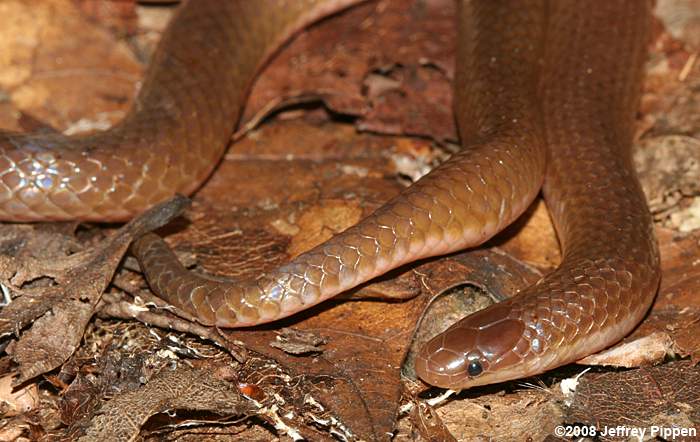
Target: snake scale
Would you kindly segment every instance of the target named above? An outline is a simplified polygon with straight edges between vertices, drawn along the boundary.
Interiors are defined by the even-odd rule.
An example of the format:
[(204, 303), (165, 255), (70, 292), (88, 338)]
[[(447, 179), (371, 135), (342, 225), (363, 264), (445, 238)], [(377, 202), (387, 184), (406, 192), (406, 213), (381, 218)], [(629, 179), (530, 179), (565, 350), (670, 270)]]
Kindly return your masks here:
[[(455, 113), (463, 149), (359, 223), (268, 274), (250, 281), (217, 281), (187, 272), (160, 238), (150, 233), (132, 245), (153, 290), (172, 304), (195, 315), (204, 324), (225, 327), (251, 326), (289, 316), (408, 262), (480, 245), (519, 217), (542, 189), (560, 240), (563, 258), (559, 268), (516, 296), (462, 319), (423, 347), (416, 360), (416, 371), (423, 380), (442, 387), (465, 388), (533, 375), (576, 360), (611, 345), (627, 334), (642, 319), (653, 301), (660, 277), (658, 252), (649, 211), (632, 165), (630, 151), (650, 25), (650, 2), (643, 0), (609, 0), (592, 3), (575, 0), (477, 0), (457, 2), (458, 43), (454, 91)], [(0, 219), (8, 221), (68, 220), (123, 221), (176, 193), (191, 194), (208, 177), (220, 159), (237, 124), (250, 86), (261, 66), (295, 31), (326, 15), (351, 6), (361, 0), (200, 0), (184, 2), (165, 32), (132, 109), (123, 120), (108, 131), (71, 137), (55, 134), (0, 133)]]

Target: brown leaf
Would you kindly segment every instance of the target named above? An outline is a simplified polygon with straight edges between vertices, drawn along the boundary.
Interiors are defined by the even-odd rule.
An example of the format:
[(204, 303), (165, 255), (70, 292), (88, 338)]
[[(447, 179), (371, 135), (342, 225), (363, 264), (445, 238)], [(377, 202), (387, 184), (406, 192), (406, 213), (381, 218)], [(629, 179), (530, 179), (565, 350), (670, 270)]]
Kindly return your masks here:
[[(666, 440), (672, 440), (669, 434), (651, 434), (652, 426), (662, 427), (672, 431), (672, 427), (697, 430), (697, 424), (700, 420), (700, 369), (688, 361), (679, 361), (656, 367), (644, 368), (622, 372), (587, 374), (582, 377), (576, 390), (574, 401), (565, 419), (566, 422), (594, 425), (601, 432), (605, 428), (615, 428), (619, 426), (647, 429), (647, 436), (660, 437)], [(603, 437), (602, 440), (628, 440), (628, 437)], [(697, 437), (675, 439), (678, 440), (697, 440)]]
[(544, 440), (562, 420), (563, 412), (560, 401), (561, 398), (544, 388), (535, 389), (524, 389), (504, 394), (498, 388), (494, 394), (492, 389), (477, 395), (467, 393), (458, 400), (451, 401), (438, 408), (437, 413), (444, 424), (458, 441), (487, 441), (496, 439), (500, 441), (537, 441)]
[(22, 35), (23, 38), (0, 38), (1, 65), (5, 67), (0, 79), (0, 88), (6, 92), (13, 105), (50, 126), (73, 133), (107, 127), (120, 119), (133, 98), (136, 85), (142, 70), (125, 44), (116, 42), (110, 33), (87, 21), (70, 0), (49, 0), (41, 2), (5, 2), (0, 17), (0, 28), (10, 35)]
[(71, 259), (72, 268), (68, 269), (60, 279), (63, 283), (46, 287), (40, 287), (18, 292), (21, 296), (0, 311), (0, 335), (15, 334), (33, 320), (33, 326), (6, 350), (19, 365), (20, 377), (16, 380), (17, 384), (56, 368), (68, 359), (78, 346), (96, 305), (133, 238), (164, 225), (186, 207), (188, 200), (182, 197), (177, 197), (169, 201), (155, 206), (120, 229), (106, 241), (89, 252), (81, 254), (78, 261)]
[(438, 140), (457, 139), (451, 108), (452, 55), (454, 50), (455, 29), (453, 24), (454, 2), (447, 0), (435, 0), (427, 2), (408, 2), (400, 0), (383, 0), (354, 8), (336, 19), (322, 22), (312, 27), (301, 35), (267, 67), (254, 86), (243, 120), (259, 120), (252, 115), (269, 112), (270, 102), (279, 105), (280, 97), (297, 97), (301, 95), (311, 95), (321, 98), (334, 112), (360, 116), (356, 126), (361, 130), (391, 134), (413, 134), (432, 137)]
[(10, 417), (25, 413), (34, 409), (39, 405), (39, 392), (37, 387), (34, 383), (18, 389), (13, 388), (11, 376), (5, 376), (0, 379), (0, 414), (5, 417)]
[(90, 423), (79, 441), (132, 440), (138, 435), (142, 427), (150, 417), (158, 413), (175, 412), (183, 410), (192, 411), (202, 410), (214, 412), (223, 416), (239, 416), (251, 413), (254, 408), (248, 401), (244, 399), (234, 385), (217, 377), (211, 370), (195, 370), (183, 367), (172, 370), (164, 370), (159, 376), (155, 377), (143, 388), (116, 396), (102, 407), (101, 412)]
[[(196, 338), (183, 334), (166, 332), (136, 323), (121, 321), (96, 321), (85, 335), (85, 343), (61, 369), (58, 374), (50, 378), (56, 386), (62, 389), (62, 396), (58, 403), (62, 427), (53, 432), (54, 437), (73, 440), (101, 414), (101, 409), (114, 398), (130, 394), (148, 394), (150, 381), (155, 376), (173, 370), (179, 359), (185, 364), (194, 366), (196, 371), (203, 371), (226, 381), (236, 381), (231, 375), (232, 367), (237, 365), (229, 355)], [(210, 412), (216, 413), (220, 406), (211, 400), (197, 412), (202, 415), (187, 413), (178, 415), (192, 425)], [(149, 423), (149, 431), (166, 432), (171, 424), (180, 425), (163, 416)], [(241, 389), (233, 382), (227, 385)], [(133, 431), (138, 434), (140, 426)]]

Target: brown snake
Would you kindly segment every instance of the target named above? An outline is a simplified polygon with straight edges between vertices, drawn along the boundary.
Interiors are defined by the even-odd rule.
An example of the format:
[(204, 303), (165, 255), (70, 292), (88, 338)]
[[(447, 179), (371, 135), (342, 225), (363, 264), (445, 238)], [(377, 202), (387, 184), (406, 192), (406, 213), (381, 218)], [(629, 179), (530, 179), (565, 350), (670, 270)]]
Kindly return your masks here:
[[(150, 233), (132, 246), (155, 293), (193, 315), (204, 324), (234, 327), (270, 322), (307, 308), (409, 261), (480, 245), (521, 215), (542, 188), (561, 242), (563, 261), (557, 270), (515, 297), (465, 318), (424, 346), (415, 362), (418, 375), (433, 385), (462, 388), (529, 376), (576, 360), (617, 342), (639, 322), (652, 303), (659, 280), (659, 260), (649, 212), (631, 163), (630, 150), (650, 20), (650, 5), (645, 0), (609, 0), (592, 3), (575, 0), (476, 0), (459, 3), (459, 37), (455, 86), (456, 116), (464, 149), (355, 226), (256, 280), (223, 282), (187, 273), (160, 238)], [(218, 162), (235, 127), (251, 83), (262, 64), (293, 32), (325, 14), (342, 9), (361, 0), (196, 0), (182, 6), (165, 33), (134, 106), (123, 121), (108, 131), (80, 137), (0, 133), (0, 218), (11, 221), (58, 220), (124, 220), (177, 192), (189, 194), (202, 184)]]

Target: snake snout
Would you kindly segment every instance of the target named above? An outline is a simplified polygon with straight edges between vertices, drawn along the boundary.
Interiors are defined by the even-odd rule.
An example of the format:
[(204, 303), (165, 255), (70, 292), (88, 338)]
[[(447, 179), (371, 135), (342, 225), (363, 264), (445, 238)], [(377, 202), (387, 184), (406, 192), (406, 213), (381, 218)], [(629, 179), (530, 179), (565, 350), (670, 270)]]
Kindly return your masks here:
[(415, 367), (417, 375), (430, 384), (447, 388), (463, 388), (497, 382), (513, 378), (512, 373), (520, 359), (514, 351), (522, 339), (525, 325), (519, 320), (509, 318), (510, 308), (506, 305), (498, 304), (466, 317), (424, 345), (416, 358)]
[(481, 362), (481, 357), (477, 354), (453, 350), (457, 348), (462, 349), (474, 348), (477, 334), (475, 330), (456, 326), (459, 322), (445, 332), (433, 338), (424, 345), (416, 358), (415, 369), (418, 376), (430, 384), (446, 388), (452, 388), (462, 382), (464, 378), (469, 376), (468, 371), (471, 364), (472, 372), (480, 371), (477, 375), (485, 370)]

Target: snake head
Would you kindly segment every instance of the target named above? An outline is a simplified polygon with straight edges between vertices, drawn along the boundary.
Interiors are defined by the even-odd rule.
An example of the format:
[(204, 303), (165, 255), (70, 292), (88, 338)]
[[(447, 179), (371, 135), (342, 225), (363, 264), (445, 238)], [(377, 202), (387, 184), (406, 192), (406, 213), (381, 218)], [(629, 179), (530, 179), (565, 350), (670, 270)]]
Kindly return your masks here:
[(459, 389), (505, 381), (523, 376), (522, 358), (518, 349), (522, 344), (525, 327), (521, 320), (510, 318), (510, 306), (507, 302), (491, 306), (461, 320), (442, 333), (427, 342), (420, 351), (416, 359), (415, 366), (417, 375), (430, 384), (444, 388)]

